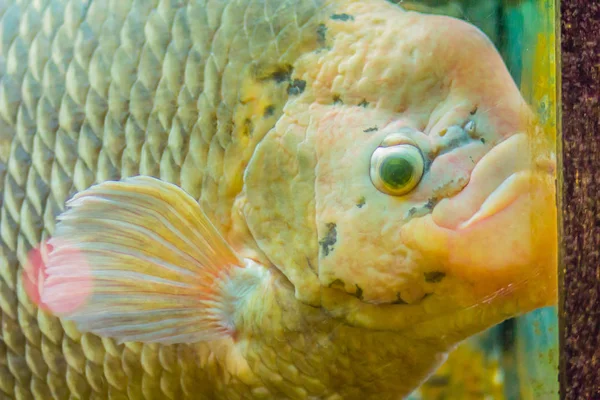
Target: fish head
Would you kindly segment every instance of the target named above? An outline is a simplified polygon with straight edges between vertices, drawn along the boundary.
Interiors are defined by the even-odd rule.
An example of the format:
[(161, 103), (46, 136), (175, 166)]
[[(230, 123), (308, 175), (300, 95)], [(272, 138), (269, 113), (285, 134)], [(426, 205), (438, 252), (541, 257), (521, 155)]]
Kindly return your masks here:
[[(478, 28), (454, 18), (405, 12), (389, 4), (351, 4), (346, 11), (352, 21), (328, 23), (328, 47), (300, 61), (294, 72), (308, 82), (305, 94), (287, 103), (281, 120), (261, 145), (246, 177), (250, 208), (257, 212), (257, 193), (269, 185), (269, 196), (263, 195), (263, 221), (283, 219), (287, 222), (264, 234), (248, 212), (249, 226), (276, 265), (290, 278), (300, 299), (304, 290), (319, 294), (322, 307), (353, 324), (376, 329), (404, 329), (433, 321), (432, 332), (465, 314), (456, 335), (463, 337), (511, 316), (556, 302), (556, 222), (554, 153), (548, 137), (524, 99), (493, 44)], [(278, 240), (276, 249), (265, 241), (282, 236), (283, 231), (290, 232), (288, 241)], [(266, 170), (270, 171), (275, 186), (265, 183)], [(279, 211), (277, 203), (286, 203), (287, 215)]]

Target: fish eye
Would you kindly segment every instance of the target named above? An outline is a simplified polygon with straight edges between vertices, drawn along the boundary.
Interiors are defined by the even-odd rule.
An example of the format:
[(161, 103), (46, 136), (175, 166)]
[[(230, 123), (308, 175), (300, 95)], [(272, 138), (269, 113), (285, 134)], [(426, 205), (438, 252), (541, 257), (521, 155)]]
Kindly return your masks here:
[(411, 144), (401, 144), (394, 146), (377, 148), (372, 155), (370, 173), (371, 179), (375, 187), (380, 191), (386, 194), (394, 196), (402, 196), (413, 190), (419, 184), (424, 172), (424, 160), (421, 151), (415, 146)]

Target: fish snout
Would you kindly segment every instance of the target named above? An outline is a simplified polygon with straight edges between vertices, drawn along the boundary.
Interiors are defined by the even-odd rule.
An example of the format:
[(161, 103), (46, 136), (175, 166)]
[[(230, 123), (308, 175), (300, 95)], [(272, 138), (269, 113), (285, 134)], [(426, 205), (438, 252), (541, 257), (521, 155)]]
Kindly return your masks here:
[[(511, 136), (497, 145), (479, 160), (472, 171), (468, 183), (455, 196), (441, 200), (433, 211), (434, 222), (441, 227), (454, 230), (465, 229), (478, 222), (497, 214), (515, 202), (519, 197), (530, 194), (538, 190), (537, 185), (539, 180), (548, 175), (553, 175), (555, 170), (555, 163), (551, 157), (542, 155), (533, 155), (530, 137), (526, 134), (520, 133)], [(552, 191), (551, 187), (545, 189)]]
[(554, 304), (556, 300), (556, 287), (557, 221), (555, 175), (556, 167), (553, 152), (542, 149), (530, 134), (520, 133), (511, 136), (499, 143), (481, 158), (473, 169), (468, 182), (460, 192), (453, 196), (442, 200), (435, 206), (431, 215), (411, 221), (402, 227), (404, 237), (410, 240), (409, 246), (415, 249), (432, 263), (443, 265), (449, 276), (455, 277), (471, 285), (475, 298), (486, 298), (493, 294), (525, 293), (517, 288), (527, 287), (525, 299), (519, 298), (519, 307), (525, 312), (537, 307)]

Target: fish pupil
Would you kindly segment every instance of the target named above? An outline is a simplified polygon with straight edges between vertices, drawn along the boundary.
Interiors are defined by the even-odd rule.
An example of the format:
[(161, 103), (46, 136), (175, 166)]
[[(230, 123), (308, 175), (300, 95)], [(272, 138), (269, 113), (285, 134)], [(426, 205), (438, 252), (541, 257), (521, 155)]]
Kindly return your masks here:
[(400, 188), (409, 183), (414, 174), (414, 167), (411, 162), (401, 155), (397, 154), (395, 155), (389, 155), (382, 163), (380, 167), (380, 176), (383, 182), (384, 182), (391, 187), (396, 188)]

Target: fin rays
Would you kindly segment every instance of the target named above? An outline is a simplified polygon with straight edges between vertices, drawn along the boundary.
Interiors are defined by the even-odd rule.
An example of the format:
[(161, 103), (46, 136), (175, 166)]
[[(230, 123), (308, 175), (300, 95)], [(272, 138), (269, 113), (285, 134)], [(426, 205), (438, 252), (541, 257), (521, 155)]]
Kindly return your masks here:
[(165, 343), (201, 341), (221, 337), (233, 329), (229, 316), (231, 295), (225, 292), (227, 282), (233, 269), (242, 267), (242, 263), (192, 198), (176, 186), (148, 177), (137, 177), (118, 182), (106, 182), (79, 193), (67, 203), (68, 210), (60, 216), (55, 235), (49, 243), (54, 249), (49, 253), (42, 290), (42, 301), (55, 313), (76, 323), (81, 330), (112, 337), (120, 341), (144, 341)]

